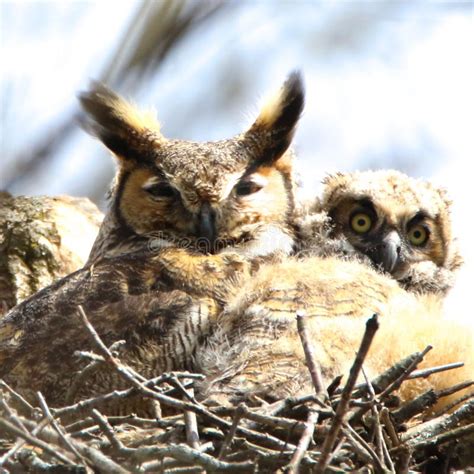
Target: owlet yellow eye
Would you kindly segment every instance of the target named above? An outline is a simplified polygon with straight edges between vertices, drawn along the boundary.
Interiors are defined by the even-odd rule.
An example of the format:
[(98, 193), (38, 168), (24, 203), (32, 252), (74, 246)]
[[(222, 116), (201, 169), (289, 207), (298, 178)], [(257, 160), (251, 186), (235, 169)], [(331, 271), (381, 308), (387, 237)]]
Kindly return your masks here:
[(372, 220), (370, 216), (364, 213), (356, 213), (351, 219), (351, 226), (354, 231), (361, 234), (366, 233), (371, 229), (372, 225)]
[(421, 225), (417, 225), (415, 226), (409, 230), (408, 234), (408, 238), (411, 244), (417, 246), (423, 245), (427, 240), (428, 238), (428, 232), (425, 227)]

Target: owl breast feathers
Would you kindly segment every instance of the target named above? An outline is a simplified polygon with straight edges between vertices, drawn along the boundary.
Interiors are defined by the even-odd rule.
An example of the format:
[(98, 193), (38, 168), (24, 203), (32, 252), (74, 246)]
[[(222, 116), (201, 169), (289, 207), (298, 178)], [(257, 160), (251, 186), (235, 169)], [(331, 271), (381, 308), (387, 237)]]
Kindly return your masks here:
[(451, 228), (450, 203), (444, 190), (426, 181), (411, 178), (397, 171), (383, 170), (331, 175), (325, 179), (322, 198), (312, 202), (304, 213), (301, 223), (302, 233), (302, 247), (305, 254), (322, 255), (339, 255), (346, 258), (355, 257), (367, 262), (395, 279), (408, 291), (446, 293), (453, 285), (455, 272), (463, 263)]

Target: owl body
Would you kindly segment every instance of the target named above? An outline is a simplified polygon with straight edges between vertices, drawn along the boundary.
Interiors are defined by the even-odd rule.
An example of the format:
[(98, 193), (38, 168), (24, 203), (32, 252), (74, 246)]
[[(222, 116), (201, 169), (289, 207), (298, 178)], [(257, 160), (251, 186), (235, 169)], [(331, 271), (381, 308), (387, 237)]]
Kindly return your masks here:
[[(22, 392), (29, 400), (34, 401), (37, 391), (41, 391), (52, 404), (64, 403), (69, 388), (78, 371), (85, 364), (73, 354), (78, 350), (96, 350), (79, 316), (78, 305), (82, 306), (91, 323), (108, 346), (119, 340), (126, 340), (120, 354), (121, 359), (135, 369), (149, 376), (173, 369), (185, 369), (199, 338), (208, 333), (215, 319), (222, 309), (227, 288), (233, 288), (251, 269), (246, 260), (238, 256), (191, 254), (188, 250), (171, 248), (153, 254), (140, 252), (102, 259), (94, 265), (80, 270), (44, 289), (14, 308), (0, 320), (0, 377)], [(81, 392), (84, 396), (96, 393), (102, 387), (111, 389), (121, 385), (121, 379), (115, 373), (107, 383), (103, 379), (111, 374), (108, 368), (93, 382), (82, 384)]]
[(339, 174), (327, 177), (324, 181), (323, 197), (312, 203), (301, 222), (304, 253), (323, 255), (339, 255), (346, 258), (355, 257), (372, 265), (396, 279), (404, 288), (410, 291), (445, 294), (453, 285), (456, 271), (462, 264), (462, 259), (452, 233), (449, 201), (444, 190), (426, 181), (414, 179), (394, 170), (381, 170)]
[(91, 91), (81, 96), (81, 102), (89, 117), (88, 127), (118, 158), (118, 169), (112, 190), (110, 208), (98, 235), (86, 267), (45, 289), (9, 312), (0, 323), (0, 374), (32, 401), (39, 389), (53, 405), (120, 387), (124, 382), (109, 370), (101, 370), (82, 382), (76, 393), (70, 393), (70, 388), (83, 363), (74, 356), (74, 351), (94, 348), (78, 318), (78, 305), (82, 306), (94, 327), (107, 345), (123, 339), (125, 343), (120, 352), (121, 360), (148, 377), (166, 370), (186, 368), (199, 341), (211, 331), (216, 317), (223, 309), (229, 290), (239, 286), (241, 280), (265, 259), (273, 260), (291, 252), (294, 238), (292, 156), (287, 150), (303, 106), (303, 88), (299, 74), (292, 74), (272, 102), (266, 106), (248, 131), (232, 139), (217, 142), (197, 143), (165, 139), (159, 131), (158, 124), (147, 115), (141, 114), (104, 86), (95, 84)]

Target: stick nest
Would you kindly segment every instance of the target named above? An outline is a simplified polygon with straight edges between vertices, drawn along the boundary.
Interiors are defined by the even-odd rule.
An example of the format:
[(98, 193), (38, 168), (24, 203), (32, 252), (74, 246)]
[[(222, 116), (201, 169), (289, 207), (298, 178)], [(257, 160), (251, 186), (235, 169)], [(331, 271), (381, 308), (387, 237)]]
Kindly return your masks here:
[[(77, 473), (120, 473), (285, 472), (289, 473), (302, 472), (447, 472), (451, 469), (472, 466), (474, 462), (474, 392), (468, 393), (439, 413), (431, 409), (441, 397), (450, 395), (473, 385), (472, 380), (439, 392), (431, 390), (408, 402), (401, 404), (396, 392), (406, 380), (446, 370), (455, 370), (459, 363), (417, 371), (417, 366), (431, 348), (408, 356), (372, 381), (357, 385), (356, 380), (363, 371), (363, 362), (379, 324), (375, 315), (367, 321), (365, 334), (344, 387), (340, 387), (342, 378), (338, 378), (328, 387), (323, 386), (318, 363), (314, 358), (312, 344), (308, 339), (304, 314), (297, 315), (298, 327), (315, 392), (303, 396), (282, 399), (270, 404), (258, 398), (232, 406), (217, 406), (195, 400), (193, 386), (203, 375), (184, 372), (166, 373), (152, 379), (146, 379), (120, 362), (111, 349), (105, 347), (81, 310), (83, 322), (96, 344), (97, 352), (89, 355), (93, 361), (107, 365), (111, 371), (118, 371), (129, 384), (129, 388), (60, 407), (50, 407), (39, 392), (37, 406), (33, 406), (5, 382), (0, 382), (0, 472)], [(141, 396), (155, 404), (156, 418), (140, 418), (132, 413), (126, 416), (106, 416), (101, 412), (108, 402)], [(174, 415), (160, 416), (161, 408), (173, 409)]]

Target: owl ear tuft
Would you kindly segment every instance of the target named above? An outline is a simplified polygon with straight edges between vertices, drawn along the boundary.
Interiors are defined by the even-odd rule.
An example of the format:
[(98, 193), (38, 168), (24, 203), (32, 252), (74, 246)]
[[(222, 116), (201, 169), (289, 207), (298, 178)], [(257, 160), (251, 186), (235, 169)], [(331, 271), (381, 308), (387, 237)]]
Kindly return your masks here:
[(160, 132), (160, 126), (152, 112), (141, 112), (102, 83), (93, 81), (89, 90), (78, 95), (79, 100), (83, 109), (86, 113), (86, 117), (82, 121), (82, 125), (88, 132), (97, 137), (120, 159), (138, 161), (149, 161), (155, 156), (156, 148), (165, 140)]
[(289, 76), (278, 92), (268, 101), (261, 110), (259, 115), (254, 123), (244, 136), (244, 140), (257, 144), (258, 154), (256, 159), (262, 163), (270, 163), (281, 157), (288, 148), (294, 135), (295, 129), (304, 107), (304, 86), (301, 72), (295, 70)]

